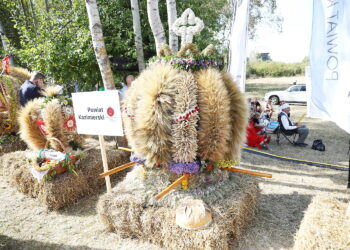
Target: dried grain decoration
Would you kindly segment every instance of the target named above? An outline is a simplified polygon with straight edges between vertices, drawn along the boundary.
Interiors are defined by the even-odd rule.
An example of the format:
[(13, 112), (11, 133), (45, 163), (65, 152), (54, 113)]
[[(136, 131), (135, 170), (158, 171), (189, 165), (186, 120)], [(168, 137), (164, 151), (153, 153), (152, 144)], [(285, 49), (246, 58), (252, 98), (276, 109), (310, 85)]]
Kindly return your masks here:
[(348, 203), (345, 203), (338, 200), (320, 196), (314, 197), (307, 210), (301, 223), (300, 228), (296, 235), (295, 240), (294, 249), (346, 249), (350, 249), (350, 239), (349, 235), (350, 231), (350, 218), (346, 217), (346, 211)]
[[(231, 178), (225, 182), (227, 186), (234, 185), (226, 189), (218, 188), (200, 197), (210, 208), (213, 213), (213, 221), (210, 227), (197, 231), (187, 231), (175, 225), (175, 211), (180, 201), (188, 197), (193, 198), (199, 198), (189, 192), (183, 192), (176, 198), (171, 194), (162, 199), (161, 203), (154, 203), (152, 199), (157, 190), (151, 189), (144, 184), (144, 175), (142, 168), (136, 168), (129, 173), (126, 178), (116, 186), (110, 194), (104, 194), (100, 199), (97, 205), (97, 209), (101, 221), (109, 230), (114, 231), (124, 237), (137, 237), (142, 240), (146, 241), (159, 245), (168, 249), (228, 249), (232, 241), (240, 238), (243, 229), (246, 225), (254, 216), (256, 202), (259, 192), (258, 186), (254, 178), (248, 176), (235, 174), (229, 174)], [(166, 182), (165, 184), (160, 189), (166, 187)], [(132, 179), (132, 185), (129, 184)]]
[(46, 138), (40, 130), (36, 122), (37, 117), (39, 117), (40, 113), (39, 107), (43, 104), (43, 98), (40, 98), (29, 101), (26, 106), (19, 111), (18, 119), (20, 127), (20, 135), (23, 141), (26, 142), (29, 148), (34, 150), (38, 150), (44, 147), (46, 142)]
[[(68, 142), (66, 134), (64, 130), (63, 129), (63, 117), (61, 109), (61, 105), (57, 99), (55, 99), (46, 104), (46, 105), (42, 113), (42, 117), (45, 124), (46, 129), (47, 133), (47, 138), (56, 138), (60, 140), (64, 146), (68, 146)], [(60, 144), (54, 141), (50, 141), (50, 144), (52, 148), (59, 151), (63, 151), (63, 150)]]
[[(197, 124), (199, 116), (197, 111), (193, 110), (193, 113), (188, 113), (186, 119), (181, 121), (173, 121), (172, 128), (172, 160), (175, 162), (194, 162), (196, 158), (198, 146), (197, 143)], [(177, 77), (171, 83), (176, 89), (177, 93), (174, 98), (175, 105), (174, 106), (174, 116), (178, 116), (179, 114), (183, 114), (192, 109), (197, 107), (197, 102), (198, 90), (197, 85), (192, 74), (187, 72), (182, 72), (182, 74)]]
[[(8, 169), (7, 173), (9, 174), (13, 184), (19, 192), (26, 194), (31, 197), (37, 198), (50, 209), (59, 209), (63, 207), (68, 206), (80, 198), (86, 195), (99, 192), (99, 188), (105, 185), (105, 181), (101, 178), (99, 178), (99, 174), (103, 171), (102, 161), (99, 150), (90, 150), (81, 160), (78, 167), (75, 169), (78, 175), (78, 176), (68, 172), (59, 175), (50, 181), (43, 181), (40, 183), (33, 177), (30, 171), (32, 167), (25, 157), (26, 151), (21, 151), (15, 152), (4, 155), (0, 158), (1, 167)], [(125, 152), (114, 151), (108, 150), (107, 153), (108, 162), (109, 166), (117, 166), (129, 161), (129, 154)], [(124, 177), (127, 170), (123, 173), (112, 176), (112, 181), (117, 181)]]
[(139, 94), (138, 89), (141, 84), (139, 80), (139, 78), (136, 78), (131, 87), (127, 90), (126, 94), (126, 98), (123, 99), (122, 104), (122, 111), (123, 126), (125, 134), (126, 137), (131, 148), (136, 149), (136, 145), (134, 140), (136, 124), (135, 123), (135, 112), (137, 108), (137, 102), (139, 99)]
[[(31, 72), (24, 68), (19, 67), (15, 67), (11, 66), (9, 68), (9, 75), (15, 78), (17, 78), (22, 84), (25, 80), (29, 80), (31, 77)], [(0, 64), (0, 71), (2, 71), (2, 64)]]
[(50, 97), (58, 95), (62, 90), (62, 87), (58, 85), (50, 85), (48, 86), (47, 86), (43, 89), (41, 90), (41, 94), (46, 97)]
[(4, 107), (0, 107), (0, 135), (5, 134), (17, 133), (19, 128), (17, 120), (17, 114), (19, 106), (19, 95), (20, 83), (18, 79), (9, 75), (4, 75), (0, 77), (0, 101)]
[(227, 139), (228, 150), (225, 155), (224, 159), (235, 159), (240, 158), (240, 154), (241, 146), (245, 139), (245, 128), (247, 124), (248, 118), (248, 112), (245, 98), (240, 91), (239, 88), (228, 73), (224, 72), (221, 72), (223, 81), (227, 89), (230, 102), (230, 114), (229, 112), (230, 117), (231, 131), (230, 135)]
[(139, 78), (138, 92), (140, 97), (137, 101), (137, 108), (135, 111), (135, 131), (134, 136), (135, 147), (134, 149), (136, 154), (146, 159), (147, 164), (152, 166), (156, 163), (165, 163), (170, 161), (171, 155), (171, 128), (173, 113), (174, 98), (175, 92), (174, 86), (170, 83), (181, 77), (179, 71), (166, 64), (160, 64), (143, 71)]
[(228, 145), (227, 138), (229, 138), (231, 133), (230, 104), (229, 94), (221, 75), (219, 71), (215, 69), (210, 68), (208, 69), (199, 71), (195, 76), (198, 84), (198, 103), (200, 110), (200, 116), (198, 132), (198, 154), (201, 159), (216, 161), (223, 159), (228, 149)]
[[(28, 144), (29, 148), (36, 150), (43, 148), (46, 142), (46, 137), (50, 138), (53, 137), (59, 139), (67, 149), (71, 145), (70, 142), (74, 144), (83, 145), (85, 136), (77, 134), (74, 128), (71, 130), (65, 125), (69, 119), (74, 120), (73, 107), (64, 105), (65, 100), (61, 102), (60, 97), (56, 98), (56, 97), (61, 90), (61, 86), (48, 86), (41, 93), (46, 97), (34, 99), (28, 102), (22, 110), (20, 110), (18, 117), (19, 121), (21, 138)], [(62, 151), (61, 146), (54, 142), (50, 144), (53, 149), (60, 151)], [(44, 124), (43, 131), (41, 131), (36, 121), (42, 121)]]

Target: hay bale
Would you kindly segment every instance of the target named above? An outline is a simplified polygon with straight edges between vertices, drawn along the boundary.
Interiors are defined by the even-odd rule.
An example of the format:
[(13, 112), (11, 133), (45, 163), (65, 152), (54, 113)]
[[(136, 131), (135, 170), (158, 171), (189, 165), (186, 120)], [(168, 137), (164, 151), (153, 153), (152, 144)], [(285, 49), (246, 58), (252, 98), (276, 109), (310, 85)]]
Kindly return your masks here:
[[(114, 231), (124, 237), (136, 237), (141, 240), (150, 242), (169, 249), (228, 249), (232, 242), (240, 237), (242, 230), (254, 216), (256, 200), (259, 193), (259, 189), (255, 179), (249, 176), (231, 173), (228, 180), (219, 184), (208, 185), (207, 189), (203, 188), (201, 194), (192, 192), (191, 190), (185, 191), (178, 190), (169, 194), (159, 201), (154, 200), (157, 190), (152, 190), (143, 183), (141, 170), (137, 167), (127, 174), (125, 180), (117, 184), (113, 189), (112, 193), (101, 196), (97, 206), (98, 213), (101, 221), (109, 230)], [(188, 197), (202, 199), (211, 209), (213, 217), (213, 221), (209, 227), (198, 231), (191, 231), (180, 228), (175, 223), (175, 211), (180, 201)]]
[(313, 198), (313, 200), (309, 206), (302, 221), (300, 228), (296, 235), (294, 249), (350, 249), (350, 239), (349, 235), (350, 231), (350, 218), (346, 218), (346, 210), (348, 204), (335, 199), (317, 196)]
[(12, 152), (26, 150), (27, 148), (27, 147), (26, 143), (21, 140), (20, 139), (18, 136), (4, 136), (0, 137), (0, 156), (7, 153)]
[[(88, 194), (92, 194), (97, 192), (101, 186), (105, 185), (105, 180), (99, 177), (99, 174), (103, 172), (103, 168), (101, 156), (99, 150), (90, 150), (83, 157), (76, 171), (78, 176), (75, 175), (68, 172), (57, 176), (51, 181), (43, 181), (40, 183), (33, 177), (30, 171), (31, 170), (31, 166), (25, 158), (25, 152), (17, 152), (11, 153), (2, 157), (2, 163), (3, 167), (8, 169), (7, 171), (18, 191), (26, 194), (32, 197), (37, 198), (51, 209), (58, 209), (71, 204), (78, 199)], [(125, 152), (115, 151), (108, 150), (107, 153), (108, 163), (110, 168), (129, 162), (129, 154)], [(111, 176), (111, 180), (115, 181), (119, 180), (123, 177), (123, 173)]]

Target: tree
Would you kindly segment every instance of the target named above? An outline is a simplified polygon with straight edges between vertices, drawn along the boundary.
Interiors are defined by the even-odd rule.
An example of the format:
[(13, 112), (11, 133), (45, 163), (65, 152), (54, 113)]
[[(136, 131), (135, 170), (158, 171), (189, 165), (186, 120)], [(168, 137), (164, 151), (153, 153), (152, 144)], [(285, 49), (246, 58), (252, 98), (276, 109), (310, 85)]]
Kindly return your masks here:
[(176, 0), (167, 0), (166, 3), (167, 9), (168, 23), (169, 41), (169, 46), (170, 48), (174, 53), (178, 51), (178, 39), (177, 35), (173, 32), (172, 27), (173, 24), (177, 18), (176, 4)]
[(138, 67), (140, 72), (145, 68), (144, 59), (143, 47), (142, 40), (141, 26), (140, 21), (140, 17), (138, 0), (131, 0), (131, 7), (133, 19), (133, 28), (135, 36), (135, 44), (137, 56)]
[(148, 18), (150, 25), (155, 40), (156, 48), (156, 52), (158, 56), (161, 44), (167, 43), (166, 42), (165, 33), (163, 27), (160, 17), (159, 12), (158, 4), (158, 0), (147, 0), (147, 8)]
[(276, 0), (250, 0), (249, 7), (249, 14), (250, 12), (249, 20), (249, 24), (248, 34), (249, 38), (253, 39), (255, 37), (256, 31), (258, 24), (262, 23), (266, 23), (271, 26), (275, 28), (278, 32), (282, 32), (282, 28), (283, 18), (276, 14), (275, 11), (277, 7), (277, 3)]
[[(8, 39), (7, 39), (5, 31), (2, 23), (0, 19), (0, 37), (2, 42), (3, 48), (4, 51), (8, 53), (9, 53)], [(9, 63), (12, 67), (14, 64), (12, 56), (9, 62)]]
[(93, 43), (93, 46), (100, 70), (105, 89), (115, 89), (114, 84), (113, 77), (110, 65), (109, 60), (105, 46), (100, 18), (97, 5), (96, 0), (86, 0), (86, 7), (89, 19), (89, 25)]
[[(47, 0), (32, 0), (36, 19), (36, 35), (34, 29), (30, 0), (2, 0), (0, 7), (0, 19), (3, 24), (9, 42), (10, 52), (14, 55), (17, 64), (28, 69), (41, 71), (51, 78), (57, 83), (68, 87), (78, 82), (83, 90), (90, 90), (102, 78), (95, 57), (88, 25), (89, 21), (86, 12), (84, 0), (59, 1)], [(135, 33), (132, 28), (133, 24), (133, 18), (131, 6), (131, 0), (97, 0), (106, 48), (110, 59), (125, 59), (127, 70), (137, 71), (137, 59), (138, 55), (135, 42)], [(212, 0), (208, 1), (198, 0), (187, 1), (183, 0), (176, 0), (177, 13), (181, 13), (187, 8), (192, 8), (195, 13), (206, 25), (204, 30), (193, 41), (202, 49), (211, 43), (221, 52), (225, 50), (227, 37), (225, 33), (229, 28), (230, 18), (233, 10), (228, 7), (228, 0)], [(155, 54), (156, 48), (153, 33), (148, 21), (147, 0), (139, 0), (140, 26), (141, 24), (144, 57), (146, 61)], [(167, 6), (166, 1), (156, 1), (159, 11), (158, 17), (165, 27), (169, 27), (169, 21), (167, 17)], [(114, 79), (130, 73), (123, 71), (117, 71), (114, 63)], [(163, 30), (165, 43), (165, 37), (170, 37), (168, 29)], [(267, 11), (261, 11), (261, 16), (265, 15)], [(253, 8), (262, 8), (257, 5)], [(0, 53), (5, 53), (1, 48)], [(265, 0), (269, 2), (276, 0)]]

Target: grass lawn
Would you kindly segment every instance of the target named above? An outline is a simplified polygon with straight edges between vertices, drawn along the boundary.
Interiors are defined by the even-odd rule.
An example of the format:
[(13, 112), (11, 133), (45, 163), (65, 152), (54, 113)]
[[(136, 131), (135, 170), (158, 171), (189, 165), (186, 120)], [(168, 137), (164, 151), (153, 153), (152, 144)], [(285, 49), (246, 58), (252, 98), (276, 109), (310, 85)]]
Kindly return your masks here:
[(267, 92), (274, 91), (285, 90), (290, 86), (292, 85), (286, 84), (270, 84), (256, 83), (252, 83), (250, 84), (246, 84), (246, 94), (247, 98), (249, 98), (258, 97), (259, 99), (264, 98), (264, 96)]

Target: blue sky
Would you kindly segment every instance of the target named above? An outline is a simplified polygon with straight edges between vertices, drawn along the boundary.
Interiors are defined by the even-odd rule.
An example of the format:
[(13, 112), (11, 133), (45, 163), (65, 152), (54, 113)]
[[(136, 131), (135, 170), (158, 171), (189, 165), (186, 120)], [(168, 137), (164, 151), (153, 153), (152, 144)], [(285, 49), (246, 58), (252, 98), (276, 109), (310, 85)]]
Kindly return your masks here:
[(262, 24), (258, 26), (256, 37), (254, 40), (248, 40), (247, 44), (248, 56), (253, 49), (261, 49), (270, 52), (271, 60), (283, 62), (298, 62), (302, 61), (304, 57), (308, 55), (310, 44), (312, 17), (312, 0), (277, 0), (277, 12), (284, 18), (283, 27), (283, 32), (279, 34), (279, 33), (271, 28), (267, 25)]

